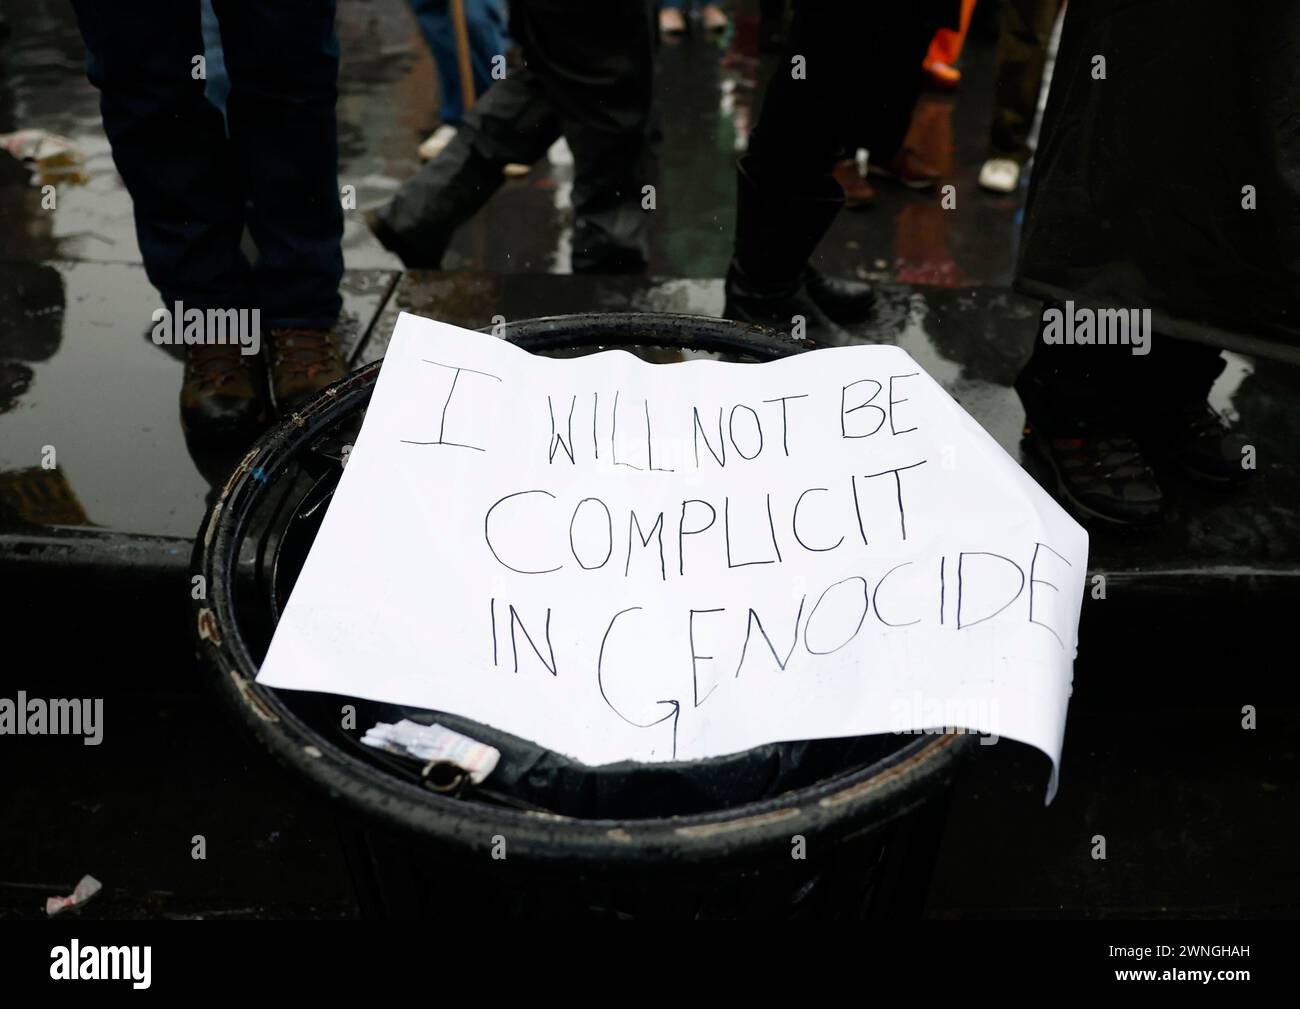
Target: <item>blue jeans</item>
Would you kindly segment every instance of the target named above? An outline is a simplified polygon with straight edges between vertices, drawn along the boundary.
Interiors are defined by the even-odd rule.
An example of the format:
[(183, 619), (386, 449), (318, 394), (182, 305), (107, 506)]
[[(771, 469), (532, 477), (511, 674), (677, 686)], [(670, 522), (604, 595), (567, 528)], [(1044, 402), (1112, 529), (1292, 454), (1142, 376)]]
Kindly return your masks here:
[[(132, 197), (137, 234), (146, 272), (168, 306), (178, 299), (196, 308), (260, 308), (265, 325), (328, 328), (336, 323), (340, 307), (342, 213), (337, 178), (336, 103), (338, 62), (333, 0), (214, 0), (229, 81), (225, 117), (205, 96), (205, 81), (193, 77), (193, 58), (205, 52), (199, 0), (72, 0), (87, 49), (87, 77), (101, 93), (101, 112), (116, 166)], [(246, 225), (258, 250), (257, 263), (250, 265), (239, 248)]]
[[(441, 95), (440, 118), (444, 124), (459, 125), (463, 120), (465, 110), (456, 52), (453, 23), (448, 0), (410, 0), (418, 25), (433, 56), (439, 78)], [(492, 58), (504, 54), (509, 41), (506, 32), (507, 18), (504, 0), (464, 0), (472, 73), (476, 98), (492, 84)]]

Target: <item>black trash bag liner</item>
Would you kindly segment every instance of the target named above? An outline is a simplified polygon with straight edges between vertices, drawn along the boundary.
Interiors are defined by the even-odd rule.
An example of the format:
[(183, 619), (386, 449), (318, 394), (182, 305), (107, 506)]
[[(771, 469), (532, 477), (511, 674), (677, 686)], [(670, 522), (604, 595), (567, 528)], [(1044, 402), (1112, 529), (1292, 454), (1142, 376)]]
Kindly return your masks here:
[[(773, 797), (873, 763), (902, 747), (902, 737), (872, 736), (766, 744), (742, 752), (704, 760), (646, 763), (626, 761), (597, 766), (587, 765), (526, 740), (475, 721), (452, 714), (351, 699), (313, 695), (321, 703), (321, 718), (310, 720), (334, 742), (414, 780), (420, 778), (421, 763), (355, 743), (356, 736), (379, 722), (394, 723), (404, 718), (424, 725), (437, 724), (497, 748), (501, 755), (498, 764), (481, 786), (466, 785), (457, 794), (467, 798), (586, 819), (631, 819), (696, 814), (725, 809)], [(357, 735), (337, 728), (340, 703), (353, 703), (357, 710)]]
[[(1104, 307), (1152, 308), (1155, 332), (1300, 362), (1300, 127), (1300, 5), (1291, 0), (1261, 0), (1239, 4), (1191, 0), (1090, 0), (1069, 3), (1033, 165), (1015, 286), (1032, 297)], [(1257, 210), (1243, 209), (1244, 186), (1253, 186)], [(1093, 78), (1097, 56), (1105, 59), (1105, 80)]]

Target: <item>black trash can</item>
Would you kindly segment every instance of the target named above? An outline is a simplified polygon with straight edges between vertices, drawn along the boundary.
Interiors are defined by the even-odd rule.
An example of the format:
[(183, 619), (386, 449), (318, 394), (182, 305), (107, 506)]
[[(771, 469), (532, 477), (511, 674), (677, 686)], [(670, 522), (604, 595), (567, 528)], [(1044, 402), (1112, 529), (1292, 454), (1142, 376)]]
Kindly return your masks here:
[[(194, 625), (200, 659), (240, 718), (279, 759), (336, 800), (360, 907), (368, 916), (408, 918), (453, 915), (475, 917), (894, 917), (920, 914), (941, 835), (951, 778), (974, 743), (970, 735), (871, 736), (772, 744), (709, 760), (586, 766), (490, 727), (457, 716), (355, 699), (262, 687), (253, 681), (342, 471), (345, 449), (357, 436), (380, 366), (374, 363), (325, 391), (304, 410), (262, 437), (232, 473), (206, 518), (195, 548), (195, 571), (206, 578), (207, 598), (193, 603)], [(759, 363), (808, 349), (774, 333), (722, 320), (662, 314), (556, 316), (511, 324), (504, 337), (531, 352), (566, 357), (618, 347), (657, 363), (697, 356)], [(426, 765), (361, 744), (368, 727), (402, 719), (445, 726), (499, 749), (501, 762), (486, 780), (476, 785), (454, 767)], [(355, 706), (355, 720), (344, 728), (341, 705)]]

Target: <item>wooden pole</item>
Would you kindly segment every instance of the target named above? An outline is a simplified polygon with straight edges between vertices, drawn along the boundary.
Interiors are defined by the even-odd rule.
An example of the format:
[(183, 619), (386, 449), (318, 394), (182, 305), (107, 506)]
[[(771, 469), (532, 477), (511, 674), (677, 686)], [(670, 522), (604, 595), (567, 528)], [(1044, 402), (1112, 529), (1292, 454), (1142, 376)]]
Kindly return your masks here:
[(450, 0), (450, 4), (456, 45), (458, 69), (462, 92), (463, 109), (467, 111), (473, 108), (476, 98), (472, 71), (466, 18), (463, 0)]

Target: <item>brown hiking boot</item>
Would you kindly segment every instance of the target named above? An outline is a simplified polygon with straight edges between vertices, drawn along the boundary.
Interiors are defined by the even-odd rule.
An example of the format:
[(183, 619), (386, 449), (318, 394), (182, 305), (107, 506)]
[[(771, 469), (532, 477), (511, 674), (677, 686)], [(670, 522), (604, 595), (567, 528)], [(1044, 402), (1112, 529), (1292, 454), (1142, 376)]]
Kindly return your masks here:
[(277, 408), (284, 414), (292, 413), (322, 389), (348, 375), (349, 367), (336, 346), (334, 331), (297, 328), (270, 329), (269, 337), (272, 390)]
[(195, 345), (187, 348), (183, 383), (180, 395), (180, 408), (183, 431), (196, 441), (221, 442), (252, 439), (266, 418), (265, 388), (260, 373), (252, 364), (254, 356), (242, 355), (238, 344), (222, 345)]

